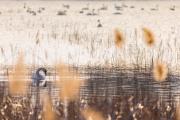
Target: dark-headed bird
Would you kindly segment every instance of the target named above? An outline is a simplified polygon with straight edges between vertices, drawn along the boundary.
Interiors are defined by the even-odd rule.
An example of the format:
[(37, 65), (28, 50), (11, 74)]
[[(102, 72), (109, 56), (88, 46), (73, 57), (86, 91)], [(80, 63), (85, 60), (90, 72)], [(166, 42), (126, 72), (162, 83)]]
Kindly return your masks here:
[(48, 71), (44, 68), (38, 68), (35, 74), (34, 72), (32, 76), (33, 84), (35, 86), (41, 86), (46, 87), (47, 86), (47, 82), (45, 78), (46, 78), (47, 72)]

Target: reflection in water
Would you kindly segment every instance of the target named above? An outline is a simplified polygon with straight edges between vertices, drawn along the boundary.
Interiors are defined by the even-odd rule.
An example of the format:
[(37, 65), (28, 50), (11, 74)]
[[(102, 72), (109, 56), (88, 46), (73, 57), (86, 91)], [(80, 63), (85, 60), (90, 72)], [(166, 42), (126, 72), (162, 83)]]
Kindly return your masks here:
[(82, 94), (85, 96), (89, 96), (89, 97), (94, 95), (97, 96), (112, 97), (125, 96), (129, 96), (134, 95), (137, 99), (137, 101), (140, 100), (145, 97), (153, 99), (158, 99), (161, 101), (165, 101), (173, 103), (177, 101), (180, 97), (180, 85), (179, 76), (169, 74), (167, 79), (165, 81), (161, 82), (156, 82), (153, 78), (151, 70), (145, 69), (122, 69), (118, 68), (104, 69), (98, 68), (100, 69), (94, 68), (90, 68), (85, 70), (86, 71), (86, 75), (90, 76), (87, 86), (82, 90)]
[[(69, 102), (67, 108), (68, 115), (66, 116), (68, 120), (84, 120), (81, 115), (81, 110), (89, 106), (102, 113), (104, 117), (113, 120), (120, 118), (122, 118), (125, 120), (130, 120), (133, 118), (148, 120), (158, 120), (162, 118), (165, 120), (174, 120), (177, 107), (177, 103), (180, 97), (180, 85), (179, 76), (169, 74), (166, 80), (162, 82), (157, 82), (153, 80), (152, 73), (150, 69), (139, 68), (137, 69), (111, 68), (74, 68), (83, 76), (82, 78), (87, 80), (87, 84), (81, 87), (79, 100), (75, 101)], [(28, 99), (31, 104), (26, 105), (31, 107), (25, 107), (29, 113), (34, 113), (27, 116), (32, 116), (33, 119), (41, 114), (42, 108), (42, 103), (43, 98), (41, 97), (44, 92), (48, 92), (51, 98), (54, 107), (55, 113), (58, 117), (63, 119), (64, 115), (63, 111), (65, 106), (61, 100), (60, 102), (58, 98), (59, 90), (55, 84), (52, 80), (57, 80), (56, 71), (53, 69), (48, 69), (47, 77), (48, 79), (47, 87), (39, 87), (39, 89), (34, 89), (36, 88), (30, 85), (30, 90), (28, 94)], [(2, 98), (8, 94), (7, 86), (7, 82), (1, 82), (1, 86)], [(16, 98), (21, 98), (21, 95)], [(13, 99), (12, 102), (16, 102)], [(11, 107), (7, 108), (11, 110)], [(26, 116), (26, 114), (23, 115)]]

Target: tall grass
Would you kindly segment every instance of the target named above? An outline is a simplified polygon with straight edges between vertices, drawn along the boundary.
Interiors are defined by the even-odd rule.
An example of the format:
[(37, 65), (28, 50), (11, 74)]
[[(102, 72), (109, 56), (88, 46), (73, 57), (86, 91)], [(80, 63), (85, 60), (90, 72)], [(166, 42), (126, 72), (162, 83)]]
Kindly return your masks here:
[(81, 112), (85, 119), (88, 120), (105, 120), (105, 119), (102, 114), (98, 111), (95, 110), (91, 108), (87, 108), (85, 109)]
[(68, 105), (69, 102), (77, 100), (79, 97), (79, 95), (81, 85), (85, 82), (81, 80), (79, 75), (72, 70), (68, 65), (61, 63), (60, 63), (57, 68), (58, 76), (59, 76), (59, 80), (57, 80), (57, 85), (60, 89), (59, 95), (60, 101), (61, 99), (64, 103), (64, 110), (65, 120), (67, 120), (68, 114), (68, 109), (67, 111)]
[(43, 96), (44, 100), (43, 98), (44, 102), (43, 100), (44, 110), (43, 114), (44, 116), (44, 120), (55, 120), (55, 112), (54, 114), (52, 103), (50, 97), (49, 98), (48, 94), (46, 94)]
[(29, 86), (26, 84), (28, 84), (27, 79), (27, 70), (25, 66), (23, 53), (20, 53), (17, 60), (16, 64), (12, 72), (11, 74), (10, 72), (9, 81), (9, 91), (11, 95), (22, 94), (26, 94), (27, 92), (27, 88), (25, 87)]
[(65, 100), (71, 101), (76, 100), (79, 96), (80, 87), (83, 83), (84, 85), (84, 81), (80, 79), (80, 76), (71, 69), (70, 68), (69, 66), (62, 63), (61, 62), (58, 66), (57, 70), (59, 78), (61, 79), (57, 80), (57, 84), (60, 89), (60, 95), (59, 93), (60, 99)]

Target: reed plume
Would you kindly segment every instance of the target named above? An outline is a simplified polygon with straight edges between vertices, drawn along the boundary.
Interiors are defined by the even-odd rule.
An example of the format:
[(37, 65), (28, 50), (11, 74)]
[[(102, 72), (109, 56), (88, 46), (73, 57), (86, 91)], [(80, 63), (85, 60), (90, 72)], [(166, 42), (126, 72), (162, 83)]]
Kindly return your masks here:
[(159, 61), (158, 61), (154, 64), (153, 71), (153, 76), (156, 81), (162, 81), (166, 79), (168, 74), (168, 70), (167, 65)]
[(88, 120), (105, 120), (105, 119), (101, 113), (91, 108), (87, 108), (85, 109), (81, 112), (85, 119)]
[(153, 33), (150, 29), (146, 28), (142, 28), (145, 42), (147, 45), (151, 47), (152, 46), (155, 44), (155, 38)]
[(116, 28), (114, 33), (115, 35), (115, 45), (117, 48), (121, 48), (124, 43), (124, 37), (122, 33), (122, 32), (117, 29)]
[(14, 95), (19, 94), (26, 94), (27, 92), (27, 85), (28, 87), (27, 83), (28, 85), (27, 78), (27, 73), (28, 73), (25, 67), (23, 54), (21, 53), (18, 57), (18, 59), (14, 69), (13, 70), (11, 74), (10, 72), (9, 81), (9, 90), (10, 94)]
[(43, 100), (44, 109), (43, 113), (44, 117), (44, 120), (55, 120), (55, 114), (52, 108), (53, 108), (52, 105), (52, 103), (50, 98), (46, 93), (43, 97), (44, 102)]
[(60, 89), (60, 95), (59, 93), (60, 99), (70, 101), (76, 100), (77, 99), (79, 95), (80, 87), (83, 83), (84, 85), (84, 81), (80, 79), (80, 76), (76, 73), (74, 71), (70, 70), (69, 66), (66, 65), (61, 63), (61, 64), (58, 65), (58, 70), (57, 70), (59, 78), (61, 79), (57, 80), (57, 84)]

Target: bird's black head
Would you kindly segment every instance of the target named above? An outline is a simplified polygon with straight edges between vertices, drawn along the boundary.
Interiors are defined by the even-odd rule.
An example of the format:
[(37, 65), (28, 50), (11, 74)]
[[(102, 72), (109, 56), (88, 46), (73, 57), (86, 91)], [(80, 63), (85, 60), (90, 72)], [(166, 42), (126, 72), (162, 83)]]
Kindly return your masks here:
[(40, 71), (42, 71), (46, 74), (44, 75), (47, 75), (47, 70), (45, 68), (41, 67), (42, 68), (38, 68), (38, 71), (37, 69), (36, 74), (39, 74)]

